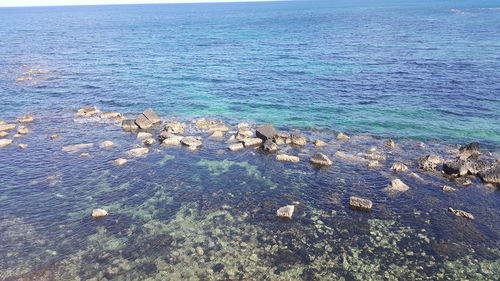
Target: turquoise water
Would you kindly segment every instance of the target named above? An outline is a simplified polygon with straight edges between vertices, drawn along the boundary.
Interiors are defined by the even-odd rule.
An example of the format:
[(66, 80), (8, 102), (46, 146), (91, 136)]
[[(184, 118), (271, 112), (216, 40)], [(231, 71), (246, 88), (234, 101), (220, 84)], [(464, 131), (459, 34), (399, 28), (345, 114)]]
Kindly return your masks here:
[[(25, 113), (35, 114), (34, 122), (25, 124), (30, 133), (14, 138), (15, 130), (3, 138), (14, 142), (0, 150), (0, 280), (461, 280), (498, 280), (500, 276), (500, 194), (497, 187), (470, 176), (470, 186), (436, 171), (419, 170), (417, 158), (431, 153), (450, 160), (461, 143), (480, 140), (486, 161), (500, 161), (499, 63), (500, 11), (493, 1), (418, 1), (304, 2), (27, 8), (0, 8), (0, 121), (12, 122)], [(184, 122), (187, 135), (201, 136), (203, 145), (195, 152), (180, 146), (169, 147), (153, 144), (146, 155), (134, 158), (126, 151), (143, 146), (135, 133), (122, 131), (119, 121), (96, 117), (76, 117), (76, 109), (93, 104), (104, 112), (117, 111), (131, 119), (150, 106), (166, 121)], [(230, 153), (227, 141), (243, 120), (253, 125), (272, 121), (281, 132), (303, 134), (308, 140), (307, 146), (279, 145), (279, 152), (300, 157), (299, 163), (277, 162), (275, 154), (252, 148)], [(220, 119), (231, 129), (221, 138), (213, 138), (192, 121), (203, 116), (211, 120)], [(370, 213), (349, 209), (349, 196), (368, 198), (374, 203)], [(334, 160), (331, 167), (317, 168), (308, 161), (318, 150)], [(293, 203), (296, 207), (291, 221), (276, 218), (276, 209)], [(386, 186), (397, 177), (410, 187), (406, 192), (388, 192)], [(63, 151), (61, 147), (81, 143), (94, 144), (73, 154)], [(93, 208), (107, 209), (109, 216), (98, 220), (90, 218)], [(395, 173), (389, 169), (396, 160), (407, 165), (409, 172)], [(472, 221), (448, 212), (449, 207), (474, 214)], [(336, 140), (338, 130), (351, 136), (350, 140)], [(130, 160), (121, 167), (112, 163), (117, 157)], [(327, 147), (312, 146), (313, 139), (325, 140)], [(116, 145), (106, 149), (98, 144), (108, 139)], [(393, 149), (384, 144), (388, 137), (397, 141)], [(159, 125), (150, 130), (155, 139), (162, 129)], [(369, 160), (377, 158), (377, 167), (368, 167)], [(456, 189), (447, 193), (441, 190), (445, 185)]]
[[(478, 140), (497, 147), (500, 141), (499, 80), (500, 56), (500, 12), (497, 1), (364, 1), (299, 1), (278, 3), (255, 3), (36, 8), (0, 8), (0, 85), (2, 110), (0, 117), (36, 110), (63, 110), (74, 104), (89, 104), (124, 112), (142, 111), (146, 107), (153, 107), (162, 114), (173, 114), (189, 117), (208, 115), (272, 123), (282, 126), (365, 133), (388, 137), (427, 139), (435, 138), (457, 143)], [(46, 74), (24, 75), (28, 69), (45, 70)], [(30, 76), (35, 80), (15, 83), (16, 78)]]

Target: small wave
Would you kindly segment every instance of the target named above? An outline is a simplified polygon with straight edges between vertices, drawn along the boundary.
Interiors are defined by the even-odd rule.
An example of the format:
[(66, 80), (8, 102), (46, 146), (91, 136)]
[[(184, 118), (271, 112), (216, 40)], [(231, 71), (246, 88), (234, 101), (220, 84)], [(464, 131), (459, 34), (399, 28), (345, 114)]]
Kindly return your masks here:
[(470, 14), (472, 13), (456, 9), (452, 9), (448, 11), (454, 14), (458, 14), (463, 15)]

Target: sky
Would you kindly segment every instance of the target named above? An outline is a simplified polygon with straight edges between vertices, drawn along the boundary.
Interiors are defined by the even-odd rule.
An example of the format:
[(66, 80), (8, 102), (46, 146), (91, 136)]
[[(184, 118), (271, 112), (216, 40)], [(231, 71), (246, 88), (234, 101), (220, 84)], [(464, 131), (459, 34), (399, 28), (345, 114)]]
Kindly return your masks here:
[(229, 2), (249, 2), (266, 1), (270, 0), (0, 0), (0, 7), (6, 7), (29, 6), (51, 6), (74, 5), (87, 5), (110, 4), (135, 4), (170, 3), (188, 3)]

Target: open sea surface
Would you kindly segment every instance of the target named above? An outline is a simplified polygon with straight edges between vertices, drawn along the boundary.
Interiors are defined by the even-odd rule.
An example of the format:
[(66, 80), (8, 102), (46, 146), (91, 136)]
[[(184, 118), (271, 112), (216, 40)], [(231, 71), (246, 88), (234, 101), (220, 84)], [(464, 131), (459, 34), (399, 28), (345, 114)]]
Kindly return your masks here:
[[(0, 150), (0, 280), (496, 280), (500, 279), (500, 197), (497, 186), (487, 185), (473, 176), (468, 187), (435, 171), (421, 171), (414, 159), (431, 153), (451, 160), (450, 150), (472, 141), (480, 141), (485, 157), (493, 161), (500, 158), (500, 8), (499, 1), (292, 1), (288, 2), (0, 8), (0, 121), (13, 122), (23, 114), (35, 114), (35, 121), (26, 125), (30, 132)], [(150, 146), (148, 155), (133, 158), (125, 152), (142, 144), (135, 133), (123, 132), (118, 121), (74, 116), (76, 109), (88, 105), (132, 117), (151, 107), (165, 120), (188, 123), (186, 135), (203, 136), (203, 146), (194, 152), (181, 147)], [(251, 124), (273, 123), (280, 131), (303, 133), (310, 141), (306, 146), (281, 145), (280, 152), (301, 157), (298, 163), (276, 162), (274, 154), (251, 148), (236, 152), (228, 151), (226, 141), (241, 121)], [(213, 138), (190, 121), (202, 117), (221, 120), (231, 128), (222, 139)], [(347, 208), (350, 195), (372, 199), (374, 209), (369, 213)], [(313, 167), (308, 160), (317, 150), (329, 155), (335, 164), (326, 168)], [(406, 193), (388, 193), (384, 187), (398, 177), (411, 187)], [(296, 206), (293, 220), (276, 219), (276, 209), (294, 202)], [(92, 142), (93, 146), (73, 154), (61, 150), (61, 146)], [(446, 211), (450, 207), (473, 213), (476, 219), (470, 221)], [(389, 170), (394, 161), (404, 162), (411, 171), (397, 174)], [(110, 215), (97, 221), (89, 217), (94, 207), (108, 210)], [(383, 158), (375, 168), (366, 167), (374, 149)], [(322, 139), (330, 144), (320, 149), (311, 145), (312, 139)], [(112, 164), (119, 156), (130, 160), (123, 167)], [(108, 150), (98, 144), (109, 139), (117, 144)], [(339, 131), (352, 136), (348, 141), (335, 140)], [(383, 143), (390, 137), (398, 146), (391, 149)], [(457, 189), (452, 192), (442, 192), (443, 184)], [(156, 127), (150, 130), (156, 137), (162, 128)]]

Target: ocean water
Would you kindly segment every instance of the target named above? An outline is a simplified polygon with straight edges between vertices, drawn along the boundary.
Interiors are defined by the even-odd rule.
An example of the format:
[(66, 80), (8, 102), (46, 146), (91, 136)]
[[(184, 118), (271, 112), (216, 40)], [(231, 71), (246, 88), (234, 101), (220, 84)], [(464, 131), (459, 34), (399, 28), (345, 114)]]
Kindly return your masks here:
[[(441, 172), (420, 170), (416, 158), (431, 154), (451, 160), (462, 143), (481, 141), (485, 162), (500, 160), (500, 66), (500, 8), (493, 1), (298, 1), (292, 2), (64, 7), (0, 8), (0, 120), (12, 123), (23, 114), (34, 113), (34, 121), (25, 125), (30, 133), (14, 138), (15, 129), (3, 137), (14, 141), (0, 150), (0, 280), (454, 280), (498, 280), (500, 276), (500, 196), (497, 185), (486, 184), (476, 177), (465, 177), (471, 184), (463, 185), (462, 178), (444, 177)], [(128, 150), (144, 146), (135, 132), (122, 131), (119, 120), (74, 116), (77, 109), (91, 104), (103, 112), (116, 111), (131, 119), (150, 106), (166, 121), (186, 123), (186, 135), (201, 136), (203, 145), (195, 152), (180, 146), (151, 145), (146, 156), (133, 157)], [(239, 122), (247, 122), (250, 127), (269, 121), (284, 133), (302, 133), (308, 140), (307, 146), (279, 145), (279, 152), (300, 157), (299, 163), (276, 162), (275, 155), (254, 147), (235, 152), (228, 151), (226, 140), (236, 133)], [(230, 130), (218, 139), (192, 121), (200, 117), (224, 122)], [(373, 208), (369, 213), (348, 208), (350, 195), (373, 200)], [(319, 150), (333, 160), (331, 168), (311, 166), (308, 159)], [(276, 218), (277, 208), (294, 203), (296, 209), (290, 221)], [(387, 191), (387, 185), (397, 177), (410, 187), (406, 192)], [(90, 218), (93, 208), (105, 208), (110, 215), (98, 220)], [(94, 144), (72, 154), (61, 147), (82, 143)], [(395, 161), (407, 164), (409, 172), (395, 173), (390, 168)], [(449, 207), (474, 214), (472, 221), (448, 212)], [(147, 131), (155, 138), (163, 128), (160, 124)], [(336, 140), (339, 130), (351, 136), (350, 140)], [(117, 157), (130, 160), (121, 167), (112, 163)], [(312, 146), (313, 139), (325, 140), (327, 147)], [(106, 149), (99, 146), (106, 139), (116, 144)], [(388, 137), (396, 141), (394, 149), (384, 144)], [(441, 190), (445, 185), (456, 189), (447, 193)], [(376, 158), (378, 166), (367, 167)]]

